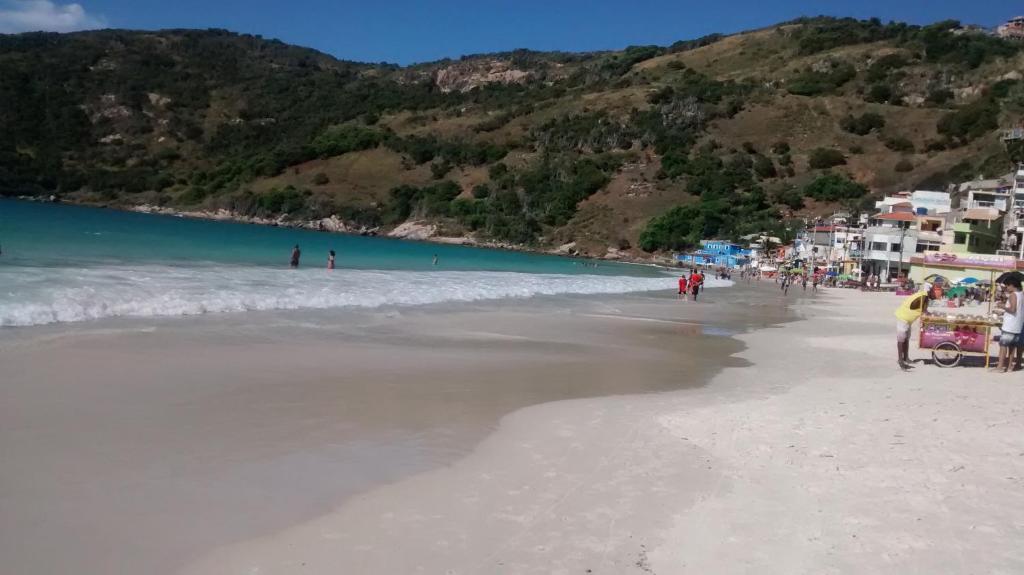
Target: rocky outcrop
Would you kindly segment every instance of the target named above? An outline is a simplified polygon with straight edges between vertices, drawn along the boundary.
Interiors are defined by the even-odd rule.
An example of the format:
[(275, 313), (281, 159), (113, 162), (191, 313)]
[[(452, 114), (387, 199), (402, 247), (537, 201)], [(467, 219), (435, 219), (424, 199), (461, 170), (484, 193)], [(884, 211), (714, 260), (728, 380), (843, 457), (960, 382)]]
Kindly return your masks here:
[(510, 62), (496, 59), (484, 59), (458, 62), (440, 69), (436, 73), (434, 79), (436, 85), (445, 93), (454, 92), (467, 92), (478, 87), (494, 83), (509, 84), (526, 82), (530, 78), (531, 73), (514, 67)]
[(437, 232), (437, 226), (429, 223), (412, 221), (406, 221), (387, 234), (389, 237), (412, 240), (426, 240), (435, 236)]
[(130, 211), (221, 221), (233, 221), (261, 225), (301, 228), (318, 231), (338, 233), (347, 233), (363, 235), (377, 235), (378, 228), (368, 228), (347, 223), (336, 215), (326, 218), (310, 220), (299, 220), (291, 219), (286, 215), (280, 215), (274, 218), (260, 217), (241, 214), (227, 209), (183, 211), (167, 207), (144, 204), (131, 207)]

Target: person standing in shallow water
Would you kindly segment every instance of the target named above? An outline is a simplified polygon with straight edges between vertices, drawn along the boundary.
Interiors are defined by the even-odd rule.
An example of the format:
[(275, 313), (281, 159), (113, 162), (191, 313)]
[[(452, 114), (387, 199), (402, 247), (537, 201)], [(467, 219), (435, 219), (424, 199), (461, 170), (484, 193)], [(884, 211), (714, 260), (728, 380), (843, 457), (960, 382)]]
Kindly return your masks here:
[(300, 248), (298, 244), (296, 244), (293, 249), (291, 254), (290, 263), (290, 268), (298, 268), (300, 262), (301, 252)]
[(327, 263), (327, 269), (331, 269), (331, 270), (335, 269), (335, 259), (336, 255), (334, 250), (330, 250)]
[(437, 266), (438, 264), (438, 257), (436, 254), (433, 256), (432, 265)]

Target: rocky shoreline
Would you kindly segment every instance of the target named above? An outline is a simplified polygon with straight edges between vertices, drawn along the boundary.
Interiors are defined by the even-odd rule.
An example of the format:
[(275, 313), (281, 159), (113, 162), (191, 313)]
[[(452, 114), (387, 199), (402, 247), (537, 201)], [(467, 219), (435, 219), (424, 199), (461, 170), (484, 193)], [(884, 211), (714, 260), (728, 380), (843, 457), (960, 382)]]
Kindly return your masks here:
[(128, 208), (129, 211), (202, 219), (304, 229), (323, 232), (386, 237), (395, 239), (518, 251), (572, 257), (583, 257), (648, 265), (672, 265), (671, 261), (665, 258), (652, 257), (648, 259), (632, 258), (629, 253), (610, 247), (602, 257), (580, 253), (574, 241), (549, 249), (538, 249), (510, 243), (481, 240), (472, 236), (443, 236), (438, 234), (439, 228), (436, 224), (423, 221), (406, 221), (388, 232), (379, 227), (370, 228), (352, 225), (333, 215), (327, 218), (304, 220), (293, 220), (284, 215), (273, 218), (266, 218), (244, 215), (224, 209), (212, 210), (178, 210), (173, 208), (143, 204)]

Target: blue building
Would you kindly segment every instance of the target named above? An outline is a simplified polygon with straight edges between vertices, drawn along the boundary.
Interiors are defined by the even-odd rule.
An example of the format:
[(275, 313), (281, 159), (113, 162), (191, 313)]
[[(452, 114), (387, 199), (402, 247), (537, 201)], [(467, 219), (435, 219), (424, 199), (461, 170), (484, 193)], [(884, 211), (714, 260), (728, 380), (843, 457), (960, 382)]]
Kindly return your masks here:
[(676, 259), (685, 264), (701, 266), (737, 268), (750, 264), (751, 251), (736, 244), (718, 240), (702, 240), (700, 249), (688, 254), (677, 254)]

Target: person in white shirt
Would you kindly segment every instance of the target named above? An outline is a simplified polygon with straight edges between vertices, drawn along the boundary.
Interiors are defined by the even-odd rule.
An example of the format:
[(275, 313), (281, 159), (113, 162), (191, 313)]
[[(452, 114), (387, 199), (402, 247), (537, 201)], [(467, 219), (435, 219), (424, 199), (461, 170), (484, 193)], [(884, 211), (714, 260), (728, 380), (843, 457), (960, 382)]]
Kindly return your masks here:
[[(1008, 278), (1004, 283), (1004, 289), (1007, 294), (1007, 301), (1004, 307), (1003, 320), (999, 342), (1000, 346), (998, 363), (995, 371), (1007, 372), (1020, 368), (1022, 351), (1022, 331), (1024, 331), (1024, 295), (1021, 282), (1016, 278)], [(1016, 357), (1016, 366), (1014, 366), (1014, 353)]]

